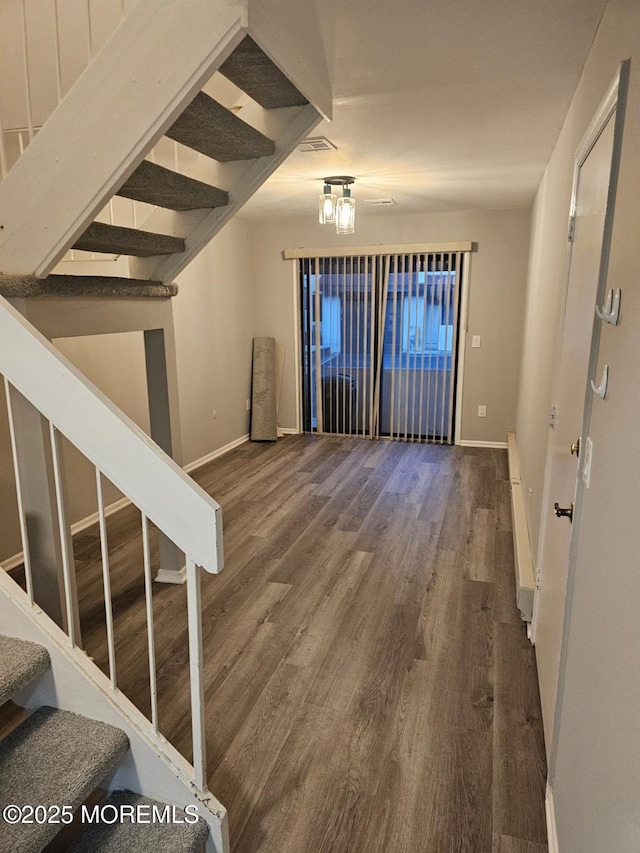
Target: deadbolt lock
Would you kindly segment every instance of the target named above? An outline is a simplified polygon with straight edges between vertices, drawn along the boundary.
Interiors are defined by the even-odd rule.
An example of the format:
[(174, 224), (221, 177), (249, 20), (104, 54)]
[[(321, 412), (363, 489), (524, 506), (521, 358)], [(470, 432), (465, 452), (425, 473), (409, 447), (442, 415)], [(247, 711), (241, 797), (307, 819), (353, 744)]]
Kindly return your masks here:
[(561, 508), (557, 502), (554, 505), (554, 509), (555, 515), (559, 518), (565, 517), (569, 519), (570, 523), (572, 523), (573, 517), (574, 505), (573, 501), (569, 508)]
[(578, 459), (580, 455), (580, 453), (581, 439), (579, 437), (576, 441), (571, 444), (571, 454), (576, 456)]

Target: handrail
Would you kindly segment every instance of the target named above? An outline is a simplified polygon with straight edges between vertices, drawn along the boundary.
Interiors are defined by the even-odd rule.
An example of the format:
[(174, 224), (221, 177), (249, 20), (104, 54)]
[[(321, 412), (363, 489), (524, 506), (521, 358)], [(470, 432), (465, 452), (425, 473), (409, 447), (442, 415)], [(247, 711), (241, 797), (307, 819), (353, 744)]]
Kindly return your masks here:
[(184, 552), (188, 559), (211, 573), (218, 573), (223, 567), (221, 507), (166, 454), (77, 369), (4, 298), (0, 297), (0, 371), (11, 385), (36, 408), (163, 532)]

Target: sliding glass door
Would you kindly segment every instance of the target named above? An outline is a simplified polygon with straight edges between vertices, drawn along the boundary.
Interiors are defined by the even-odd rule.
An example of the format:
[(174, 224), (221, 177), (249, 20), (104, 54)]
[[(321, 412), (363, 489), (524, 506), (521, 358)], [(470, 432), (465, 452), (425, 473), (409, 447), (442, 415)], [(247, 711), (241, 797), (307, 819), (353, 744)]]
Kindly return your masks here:
[(308, 431), (377, 437), (386, 436), (396, 440), (453, 442), (456, 358), (462, 253), (445, 253), (320, 257), (300, 260), (303, 373), (304, 428)]

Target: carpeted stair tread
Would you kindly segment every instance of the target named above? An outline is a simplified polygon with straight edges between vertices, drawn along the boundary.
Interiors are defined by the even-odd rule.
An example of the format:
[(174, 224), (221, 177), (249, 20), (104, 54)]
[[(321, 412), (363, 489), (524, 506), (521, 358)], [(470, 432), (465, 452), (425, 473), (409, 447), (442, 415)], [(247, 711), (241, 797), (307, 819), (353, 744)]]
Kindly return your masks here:
[(263, 107), (267, 109), (305, 105), (308, 101), (262, 50), (250, 36), (246, 36), (219, 69), (221, 73)]
[[(0, 743), (0, 814), (6, 805), (70, 805), (76, 809), (116, 765), (128, 750), (128, 740), (124, 732), (110, 725), (92, 720), (80, 715), (47, 707), (41, 707)], [(0, 841), (0, 852), (20, 853), (40, 850), (60, 831), (61, 824), (34, 823), (9, 826), (3, 825)]]
[(273, 155), (275, 148), (273, 141), (245, 122), (203, 92), (200, 92), (166, 133), (166, 136), (207, 156), (221, 162), (250, 159)]
[(98, 222), (93, 222), (77, 241), (72, 248), (84, 251), (145, 257), (184, 252), (185, 248), (184, 240), (173, 236), (160, 234)]
[(213, 186), (188, 177), (148, 161), (144, 160), (133, 173), (116, 194), (120, 196), (173, 210), (180, 211), (221, 207), (228, 204), (228, 193)]
[(38, 644), (0, 635), (0, 705), (5, 702), (21, 689), (49, 668), (50, 660), (49, 655), (46, 649)]
[[(97, 824), (86, 829), (76, 845), (71, 848), (71, 853), (146, 853), (196, 853), (201, 850), (208, 836), (208, 825), (200, 818), (196, 823), (176, 822), (185, 820), (185, 813), (176, 807), (175, 812), (176, 823), (153, 821), (153, 806), (157, 808), (162, 815), (168, 808), (172, 819), (174, 814), (173, 807), (126, 791), (115, 791), (102, 806), (114, 806), (120, 815), (120, 809), (123, 805), (132, 806), (136, 811), (136, 817), (140, 814), (151, 822), (145, 823), (134, 823), (128, 822), (108, 824)], [(105, 813), (109, 821), (115, 812), (108, 808)]]
[(23, 298), (53, 296), (61, 297), (128, 298), (169, 298), (177, 295), (178, 287), (175, 283), (165, 284), (155, 281), (105, 276), (51, 275), (42, 280), (31, 276), (0, 276), (0, 295), (6, 298)]

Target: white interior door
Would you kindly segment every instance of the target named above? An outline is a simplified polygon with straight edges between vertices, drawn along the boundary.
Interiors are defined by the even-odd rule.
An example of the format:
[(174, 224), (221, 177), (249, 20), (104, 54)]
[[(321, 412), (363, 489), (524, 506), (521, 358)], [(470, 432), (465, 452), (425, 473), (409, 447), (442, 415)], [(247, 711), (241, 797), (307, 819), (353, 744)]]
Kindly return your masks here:
[(570, 508), (575, 500), (578, 460), (571, 447), (581, 434), (602, 246), (613, 148), (615, 112), (609, 116), (594, 142), (577, 162), (576, 182), (574, 190), (574, 234), (570, 257), (558, 368), (554, 390), (556, 413), (555, 426), (550, 429), (547, 451), (541, 535), (538, 562), (541, 571), (540, 588), (536, 596), (535, 641), (545, 735), (548, 753), (551, 746), (559, 670), (572, 526), (568, 517), (556, 517), (554, 506), (556, 502), (563, 508)]

